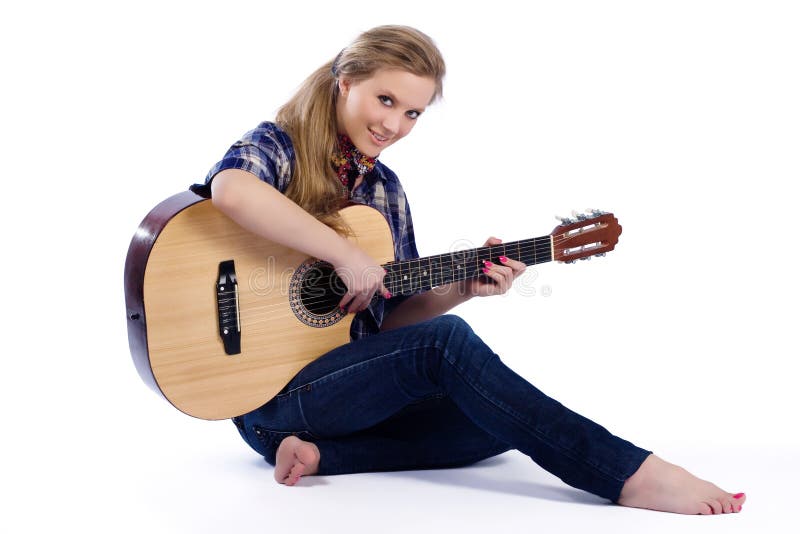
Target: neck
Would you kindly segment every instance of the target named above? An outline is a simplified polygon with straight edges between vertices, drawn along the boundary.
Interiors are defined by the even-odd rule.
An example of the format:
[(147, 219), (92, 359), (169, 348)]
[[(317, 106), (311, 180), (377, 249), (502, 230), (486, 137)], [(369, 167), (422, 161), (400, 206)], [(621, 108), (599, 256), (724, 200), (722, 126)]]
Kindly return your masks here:
[(409, 295), (458, 281), (481, 276), (485, 261), (500, 263), (499, 257), (504, 256), (531, 265), (552, 261), (552, 239), (550, 235), (530, 239), (471, 249), (411, 260), (390, 262), (382, 266), (387, 272), (384, 283), (392, 295)]

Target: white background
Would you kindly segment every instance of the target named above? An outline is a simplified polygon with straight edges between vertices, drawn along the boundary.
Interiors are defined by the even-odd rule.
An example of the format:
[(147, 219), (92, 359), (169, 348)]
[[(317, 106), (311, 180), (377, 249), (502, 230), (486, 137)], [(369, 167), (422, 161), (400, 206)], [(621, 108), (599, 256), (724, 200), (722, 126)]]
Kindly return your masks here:
[[(797, 305), (795, 187), (800, 171), (799, 11), (794, 2), (698, 1), (514, 2), (482, 2), (282, 2), (34, 2), (0, 8), (0, 147), (4, 169), (2, 222), (4, 247), (3, 371), (0, 375), (3, 424), (1, 531), (32, 532), (69, 527), (91, 532), (349, 531), (483, 532), (489, 529), (727, 532), (782, 531), (797, 494)], [(314, 68), (331, 58), (359, 32), (385, 22), (414, 25), (436, 39), (448, 63), (444, 101), (430, 108), (411, 136), (381, 156), (402, 178), (412, 205), (421, 254), (438, 254), (465, 240), (479, 246), (490, 234), (511, 241), (550, 233), (555, 215), (595, 206), (615, 213), (624, 228), (618, 248), (605, 258), (571, 265), (548, 264), (531, 269), (508, 296), (473, 301), (458, 310), (510, 366), (571, 408), (731, 491), (749, 492), (745, 513), (730, 517), (695, 518), (623, 509), (570, 489), (515, 452), (462, 470), (308, 478), (297, 489), (275, 485), (269, 468), (240, 439), (231, 423), (194, 420), (176, 411), (140, 383), (127, 347), (122, 273), (128, 244), (139, 222), (156, 203), (198, 181), (234, 140), (274, 112)]]

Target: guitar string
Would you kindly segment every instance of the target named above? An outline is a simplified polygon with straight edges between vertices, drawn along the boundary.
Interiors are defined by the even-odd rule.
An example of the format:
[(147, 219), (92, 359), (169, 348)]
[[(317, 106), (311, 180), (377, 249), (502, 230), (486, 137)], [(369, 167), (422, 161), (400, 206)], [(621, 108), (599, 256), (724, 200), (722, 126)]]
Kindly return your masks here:
[[(395, 293), (405, 287), (410, 283), (402, 279), (393, 279), (392, 275), (400, 275), (406, 273), (412, 274), (411, 270), (407, 271), (400, 269), (395, 271), (390, 271), (387, 273), (388, 283), (384, 282), (387, 288), (391, 293)], [(470, 259), (469, 261), (458, 261), (448, 264), (444, 262), (438, 265), (439, 271), (438, 276), (442, 278), (444, 269), (453, 270), (454, 265), (463, 265), (474, 261), (478, 262), (483, 260), (478, 259), (474, 260)], [(331, 273), (331, 275), (324, 277), (319, 280), (319, 284), (315, 287), (322, 290), (326, 290), (331, 287), (333, 282), (338, 275)], [(546, 247), (546, 243), (542, 243), (534, 246), (520, 247), (519, 252), (523, 255), (535, 250), (547, 248), (546, 253), (550, 252), (549, 247)], [(417, 272), (421, 269), (430, 267), (430, 260), (427, 265), (422, 265), (425, 261), (435, 258), (435, 256), (428, 258), (423, 258), (412, 260), (402, 260), (402, 263), (407, 263), (420, 262), (420, 265), (414, 268)], [(469, 267), (465, 267), (465, 274), (468, 276), (458, 277), (457, 272), (453, 277), (453, 281), (458, 281), (477, 276), (479, 273), (476, 271), (469, 273)], [(425, 277), (429, 279), (437, 277), (435, 270), (430, 274), (418, 274), (412, 277), (418, 279)], [(310, 300), (304, 301), (312, 304), (329, 300), (330, 292), (327, 292), (322, 298), (316, 301)], [(223, 296), (232, 296), (234, 291), (226, 291), (219, 294)], [(444, 278), (441, 283), (431, 287), (444, 284)], [(543, 255), (546, 251), (542, 250)], [(343, 297), (344, 293), (339, 296)]]
[[(248, 318), (253, 317), (263, 317), (265, 312), (268, 315), (272, 313), (285, 313), (286, 303), (287, 305), (288, 294), (281, 294), (281, 302), (273, 304), (265, 304), (258, 306), (248, 306)], [(330, 292), (327, 292), (318, 299), (307, 299), (303, 300), (304, 307), (307, 307), (326, 302), (333, 305), (331, 311), (335, 310), (344, 295), (337, 295), (333, 298)], [(390, 279), (386, 287), (391, 293), (396, 294), (409, 284), (401, 280)], [(523, 254), (540, 248), (548, 248), (549, 242), (542, 242), (520, 247), (519, 252)], [(467, 268), (462, 275), (457, 275), (452, 277), (452, 282), (462, 281), (470, 278), (474, 278), (480, 274), (477, 270), (470, 273)], [(499, 251), (503, 246), (502, 244), (482, 248), (483, 252), (488, 249), (493, 252)], [(424, 258), (417, 260), (403, 260), (409, 263), (416, 261), (422, 262), (428, 258)], [(329, 287), (335, 273), (328, 277), (328, 287)], [(374, 295), (369, 302), (376, 298), (382, 298), (378, 295)], [(516, 249), (512, 243), (507, 243), (506, 245)], [(395, 274), (402, 273), (402, 271), (391, 271)], [(434, 285), (429, 289), (432, 289), (439, 286)], [(280, 308), (271, 311), (270, 308)], [(223, 295), (227, 294), (233, 292), (224, 292)], [(431, 274), (435, 279), (435, 273)], [(441, 255), (442, 258), (448, 255)], [(416, 291), (411, 285), (412, 290)], [(322, 286), (320, 289), (325, 290)], [(535, 240), (527, 240), (530, 242)]]
[[(334, 302), (338, 304), (344, 296), (344, 293), (333, 298), (331, 292), (325, 290), (331, 287), (332, 282), (337, 275), (333, 272), (324, 282), (316, 287), (325, 293), (317, 300), (307, 298), (303, 300), (304, 305), (311, 306), (325, 302)], [(398, 294), (404, 287), (409, 286), (409, 281), (390, 279), (388, 284), (386, 284), (387, 290), (394, 294)], [(471, 272), (466, 268), (463, 276), (456, 275), (451, 278), (453, 282), (461, 281), (478, 276), (480, 267), (478, 270)], [(267, 304), (260, 306), (249, 306), (247, 311), (251, 312), (272, 307), (276, 307), (285, 308), (286, 303), (282, 300), (280, 303), (272, 304)], [(535, 243), (531, 246), (527, 246), (519, 248), (520, 255), (537, 249), (546, 247), (547, 242)], [(436, 258), (433, 256), (429, 258), (422, 258), (418, 260), (403, 260), (403, 263), (411, 263), (415, 261), (423, 262), (426, 259)], [(494, 245), (490, 247), (484, 247), (482, 250), (494, 248), (500, 249), (504, 245)], [(435, 272), (430, 275), (415, 276), (418, 280), (424, 276), (430, 278), (435, 276)], [(415, 293), (419, 287), (415, 288), (412, 281), (411, 289)], [(402, 270), (390, 272), (393, 274), (403, 274)], [(445, 285), (443, 279), (441, 284), (431, 286), (431, 289), (440, 285)], [(233, 292), (224, 292), (220, 295), (231, 295)], [(288, 294), (284, 293), (282, 299), (288, 298)], [(452, 265), (448, 266), (444, 266), (452, 269)], [(513, 244), (509, 243), (505, 245), (511, 246)], [(441, 258), (447, 255), (440, 255)], [(440, 276), (442, 274), (440, 269)]]

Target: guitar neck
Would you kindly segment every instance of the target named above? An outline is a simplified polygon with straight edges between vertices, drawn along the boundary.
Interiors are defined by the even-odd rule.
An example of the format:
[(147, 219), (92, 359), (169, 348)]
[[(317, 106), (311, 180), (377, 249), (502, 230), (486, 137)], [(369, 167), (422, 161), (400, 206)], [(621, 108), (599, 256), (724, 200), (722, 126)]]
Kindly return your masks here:
[(498, 264), (500, 255), (530, 265), (534, 265), (551, 261), (553, 252), (552, 237), (549, 235), (530, 239), (458, 251), (411, 260), (390, 262), (382, 266), (388, 272), (383, 282), (392, 295), (409, 295), (443, 285), (480, 276), (486, 260)]

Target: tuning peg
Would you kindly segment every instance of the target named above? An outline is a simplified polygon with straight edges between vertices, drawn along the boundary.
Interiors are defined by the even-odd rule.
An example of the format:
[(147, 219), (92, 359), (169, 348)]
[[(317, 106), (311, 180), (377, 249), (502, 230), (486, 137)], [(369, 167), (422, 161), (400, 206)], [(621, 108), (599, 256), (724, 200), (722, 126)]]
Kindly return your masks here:
[(605, 257), (606, 255), (606, 253), (604, 252), (600, 253), (595, 254), (595, 257)]
[(555, 218), (560, 221), (562, 225), (568, 225), (574, 223), (575, 221), (567, 217), (562, 217), (558, 215), (555, 215)]
[(591, 256), (583, 256), (585, 257), (581, 257), (580, 260), (587, 260), (585, 261), (591, 260)]
[(587, 219), (587, 215), (580, 213), (573, 209), (572, 214), (574, 218), (579, 221), (583, 221)]
[(606, 213), (602, 211), (597, 209), (591, 208), (587, 208), (587, 213), (589, 213), (592, 218), (595, 218), (600, 216)]

